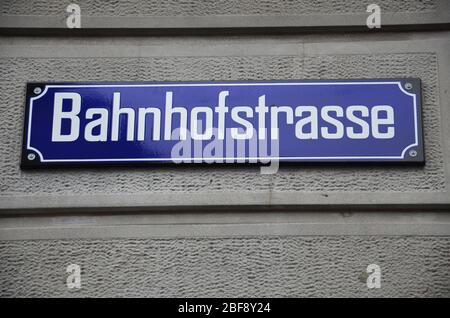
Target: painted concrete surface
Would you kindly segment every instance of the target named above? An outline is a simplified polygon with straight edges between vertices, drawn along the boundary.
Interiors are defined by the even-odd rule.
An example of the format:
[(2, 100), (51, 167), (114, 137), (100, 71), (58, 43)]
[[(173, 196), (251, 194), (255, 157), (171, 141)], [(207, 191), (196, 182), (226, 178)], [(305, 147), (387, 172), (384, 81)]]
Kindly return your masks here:
[[(87, 28), (109, 29), (113, 20), (122, 29), (184, 28), (263, 27), (267, 34), (215, 35), (139, 36), (132, 32), (118, 38), (111, 32), (102, 37), (84, 36), (47, 37), (48, 28), (64, 29), (64, 15), (62, 1), (1, 1), (0, 82), (0, 297), (159, 296), (163, 297), (240, 296), (261, 296), (450, 297), (450, 291), (450, 219), (450, 32), (434, 27), (433, 31), (337, 33), (329, 26), (360, 25), (365, 15), (358, 12), (362, 1), (330, 2), (309, 1), (289, 2), (268, 0), (258, 8), (253, 1), (234, 1), (207, 6), (196, 0), (183, 2), (186, 6), (177, 6), (174, 0), (159, 8), (132, 0), (114, 3), (113, 11), (102, 11), (97, 2), (80, 2), (88, 15)], [(375, 78), (379, 77), (420, 77), (423, 84), (423, 118), (426, 162), (424, 166), (357, 165), (282, 167), (275, 175), (261, 175), (258, 167), (144, 167), (23, 170), (19, 167), (21, 148), (26, 81), (150, 81)], [(387, 15), (387, 24), (414, 24), (418, 29), (448, 22), (447, 1), (413, 0), (402, 2), (385, 0), (381, 4)], [(65, 286), (66, 266), (78, 262), (82, 267), (82, 288), (73, 292)], [(370, 290), (365, 286), (366, 266), (377, 263), (382, 269), (382, 289)], [(278, 26), (309, 27), (312, 20), (315, 26), (329, 27), (324, 33), (269, 34)], [(13, 36), (22, 28), (39, 30), (39, 36)], [(25, 18), (34, 5), (34, 16)], [(242, 12), (250, 17), (246, 23), (242, 18)]]
[[(0, 149), (3, 159), (0, 210), (103, 208), (144, 209), (165, 206), (211, 206), (220, 205), (255, 206), (374, 205), (435, 205), (448, 206), (450, 202), (449, 183), (450, 160), (449, 133), (449, 62), (449, 32), (393, 34), (382, 37), (363, 34), (350, 37), (308, 36), (258, 37), (200, 37), (178, 38), (169, 37), (113, 39), (82, 38), (75, 41), (59, 39), (4, 38), (0, 54), (3, 88), (1, 92), (4, 110), (0, 115), (3, 123)], [(371, 78), (383, 78), (388, 77), (420, 77), (423, 83), (423, 117), (426, 165), (420, 166), (370, 165), (281, 167), (278, 173), (271, 175), (260, 175), (258, 167), (226, 166), (188, 167), (175, 165), (153, 169), (143, 167), (102, 169), (96, 168), (35, 170), (20, 170), (19, 163), (22, 138), (25, 83), (29, 81), (121, 81), (146, 80), (150, 81), (205, 80)]]

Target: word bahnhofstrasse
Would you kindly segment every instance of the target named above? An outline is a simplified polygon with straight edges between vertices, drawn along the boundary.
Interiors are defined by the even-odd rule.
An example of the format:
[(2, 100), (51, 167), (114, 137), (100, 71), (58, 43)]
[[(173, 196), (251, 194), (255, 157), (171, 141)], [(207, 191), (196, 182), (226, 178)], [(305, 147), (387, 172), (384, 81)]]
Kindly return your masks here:
[[(378, 105), (371, 107), (360, 105), (352, 105), (344, 107), (338, 105), (312, 106), (266, 106), (266, 95), (259, 96), (257, 106), (226, 106), (226, 99), (230, 91), (221, 91), (218, 96), (218, 102), (216, 107), (206, 107), (202, 106), (188, 108), (180, 106), (173, 107), (173, 92), (167, 91), (165, 95), (165, 108), (143, 107), (139, 108), (121, 107), (120, 102), (120, 92), (114, 92), (112, 109), (83, 105), (83, 113), (80, 94), (72, 92), (56, 92), (54, 98), (52, 137), (52, 142), (68, 142), (83, 138), (87, 141), (92, 142), (119, 141), (120, 131), (126, 129), (126, 141), (163, 140), (173, 140), (172, 125), (175, 114), (179, 121), (180, 134), (176, 139), (186, 140), (188, 130), (193, 140), (211, 140), (213, 136), (213, 129), (218, 129), (217, 139), (224, 139), (226, 129), (231, 129), (231, 137), (235, 139), (252, 139), (255, 131), (260, 139), (266, 139), (266, 131), (270, 131), (270, 139), (279, 139), (279, 122), (283, 117), (287, 125), (295, 125), (295, 137), (301, 140), (314, 139), (340, 139), (346, 137), (352, 139), (365, 139), (371, 136), (376, 139), (391, 139), (395, 136), (393, 107), (388, 105)], [(63, 100), (71, 100), (71, 110), (63, 110)], [(62, 124), (63, 120), (70, 122), (69, 130), (62, 131)], [(153, 125), (146, 128), (150, 113)], [(120, 116), (127, 116), (126, 123), (120, 121)], [(230, 126), (229, 117), (234, 123), (233, 127), (226, 127), (226, 123)], [(266, 128), (266, 119), (268, 115), (270, 125)], [(257, 121), (257, 127), (249, 120)], [(199, 123), (204, 122), (202, 130)], [(80, 120), (87, 121), (80, 125)], [(81, 126), (85, 132), (79, 131)], [(152, 132), (146, 135), (147, 130)], [(217, 127), (213, 127), (215, 122)]]

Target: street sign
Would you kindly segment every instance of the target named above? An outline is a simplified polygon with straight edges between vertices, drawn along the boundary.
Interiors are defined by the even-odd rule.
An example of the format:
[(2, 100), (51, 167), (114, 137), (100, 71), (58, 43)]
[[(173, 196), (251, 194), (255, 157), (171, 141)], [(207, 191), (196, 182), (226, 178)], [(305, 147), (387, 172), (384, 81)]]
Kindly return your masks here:
[(22, 167), (34, 167), (56, 165), (92, 165), (150, 163), (246, 163), (278, 161), (283, 162), (413, 162), (420, 163), (424, 161), (421, 120), (421, 91), (419, 78), (397, 79), (331, 80), (305, 81), (296, 80), (284, 81), (183, 82), (49, 83), (29, 83), (27, 88)]

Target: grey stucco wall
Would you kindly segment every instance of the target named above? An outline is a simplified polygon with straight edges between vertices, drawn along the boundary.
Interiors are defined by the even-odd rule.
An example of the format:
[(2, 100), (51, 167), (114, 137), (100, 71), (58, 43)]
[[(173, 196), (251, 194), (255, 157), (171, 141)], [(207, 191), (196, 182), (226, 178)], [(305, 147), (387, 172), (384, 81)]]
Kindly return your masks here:
[[(214, 205), (249, 205), (408, 204), (448, 204), (450, 199), (449, 190), (448, 144), (448, 89), (448, 33), (410, 33), (407, 38), (402, 34), (386, 34), (383, 38), (361, 35), (348, 38), (337, 35), (333, 37), (317, 36), (240, 37), (130, 38), (119, 40), (93, 38), (68, 40), (64, 39), (3, 39), (1, 63), (2, 87), (1, 138), (2, 167), (1, 196), (3, 209), (52, 208), (101, 207), (147, 208), (157, 206)], [(261, 175), (257, 167), (242, 167), (216, 166), (201, 168), (171, 166), (154, 169), (142, 168), (21, 170), (19, 164), (23, 122), (24, 89), (26, 81), (60, 81), (211, 80), (310, 79), (333, 78), (386, 78), (390, 77), (419, 77), (423, 84), (423, 118), (426, 165), (420, 166), (372, 165), (282, 167), (278, 173), (271, 175)]]
[[(442, 237), (327, 236), (297, 237), (261, 237), (157, 239), (58, 240), (30, 241), (0, 241), (0, 252), (2, 267), (0, 274), (0, 295), (10, 297), (72, 297), (76, 296), (103, 297), (335, 297), (448, 297), (450, 293), (449, 255), (450, 239)], [(73, 263), (79, 264), (82, 269), (82, 289), (70, 291), (66, 286), (66, 266)], [(382, 268), (382, 288), (373, 290), (366, 287), (366, 266), (374, 262)]]
[[(150, 1), (134, 0), (108, 1), (100, 0), (96, 1), (82, 0), (78, 1), (40, 0), (25, 1), (4, 0), (0, 2), (0, 28), (12, 28), (16, 33), (24, 29), (37, 31), (36, 27), (54, 31), (64, 31), (67, 5), (74, 2), (81, 6), (83, 32), (91, 30), (112, 29), (119, 31), (126, 29), (139, 29), (148, 32), (157, 29), (167, 30), (176, 29), (180, 32), (184, 29), (231, 29), (236, 30), (244, 28), (263, 29), (266, 34), (274, 31), (273, 28), (282, 28), (286, 31), (299, 29), (348, 28), (364, 30), (367, 16), (366, 10), (368, 5), (374, 3), (363, 0), (321, 0), (317, 1), (307, 0), (290, 1), (286, 0), (235, 0), (231, 1), (213, 0), (192, 0)], [(383, 24), (385, 28), (394, 27), (404, 27), (418, 29), (431, 25), (438, 26), (450, 24), (450, 3), (446, 0), (376, 0), (383, 13)]]
[[(149, 174), (148, 168), (95, 170), (91, 169), (46, 171), (22, 171), (17, 165), (5, 167), (3, 174), (7, 178), (2, 185), (2, 195), (30, 195), (105, 194), (149, 193), (232, 192), (237, 191), (241, 193), (269, 191), (280, 192), (372, 192), (378, 191), (417, 192), (440, 192), (446, 190), (446, 181), (441, 141), (440, 112), (437, 95), (438, 86), (437, 57), (435, 53), (399, 53), (395, 54), (359, 54), (315, 56), (285, 55), (268, 56), (262, 55), (253, 56), (141, 57), (94, 57), (78, 58), (52, 57), (39, 59), (14, 57), (3, 59), (1, 72), (6, 76), (14, 74), (15, 81), (8, 81), (4, 87), (4, 110), (1, 114), (5, 132), (2, 136), (2, 153), (9, 164), (17, 162), (22, 135), (23, 107), (13, 107), (24, 104), (23, 88), (26, 81), (127, 81), (143, 79), (151, 81), (204, 80), (249, 80), (278, 79), (353, 78), (364, 77), (373, 78), (414, 76), (422, 79), (424, 87), (424, 115), (426, 163), (424, 168), (415, 166), (397, 168), (387, 167), (356, 167), (337, 169), (333, 167), (317, 167), (311, 168), (285, 167), (278, 173), (271, 176), (259, 174), (256, 169), (216, 166), (210, 169), (195, 169), (175, 166), (156, 170)], [(222, 45), (243, 46), (244, 40), (230, 41)], [(11, 151), (11, 146), (8, 141), (15, 140), (15, 151)]]
[[(340, 213), (323, 211), (303, 211), (237, 212), (230, 210), (215, 213), (201, 212), (178, 213), (173, 210), (169, 212), (102, 216), (98, 214), (74, 216), (4, 217), (0, 225), (0, 294), (4, 297), (119, 297), (123, 296), (144, 297), (393, 297), (449, 297), (450, 291), (449, 261), (450, 257), (449, 214), (440, 212), (388, 212)], [(70, 290), (65, 286), (66, 268), (70, 264), (80, 264), (82, 273), (81, 290)], [(368, 264), (377, 264), (381, 269), (381, 289), (368, 289), (366, 285)]]
[[(154, 7), (153, 2), (131, 1), (114, 2), (105, 9), (103, 1), (79, 2), (86, 17), (86, 29), (107, 28), (126, 28), (193, 27), (266, 27), (267, 34), (196, 36), (133, 36), (115, 37), (113, 31), (103, 37), (45, 37), (46, 28), (64, 29), (65, 1), (1, 1), (0, 31), (7, 35), (0, 37), (0, 296), (181, 296), (381, 296), (450, 296), (450, 212), (450, 32), (436, 29), (428, 32), (384, 33), (332, 33), (310, 34), (270, 35), (272, 26), (341, 26), (364, 25), (365, 1), (275, 1), (250, 1), (207, 2), (199, 1), (169, 1)], [(369, 78), (380, 77), (420, 77), (423, 85), (423, 118), (426, 164), (421, 166), (375, 165), (305, 166), (283, 167), (274, 175), (260, 175), (258, 167), (151, 167), (60, 169), (26, 171), (19, 168), (25, 98), (25, 83), (30, 81), (145, 81)], [(418, 24), (449, 23), (447, 1), (410, 0), (406, 1), (379, 1), (387, 13), (386, 24)], [(83, 289), (70, 292), (65, 286), (65, 267), (72, 263), (81, 264)], [(364, 271), (373, 262), (382, 268), (382, 289), (370, 290), (365, 286)], [(15, 36), (14, 32), (23, 27), (44, 31), (38, 36)]]
[[(257, 1), (247, 0), (192, 0), (184, 1), (170, 0), (162, 2), (157, 0), (142, 1), (138, 0), (117, 1), (113, 2), (81, 0), (76, 2), (84, 10), (86, 15), (91, 16), (187, 16), (224, 15), (285, 15), (354, 13), (360, 12), (367, 6), (367, 2), (362, 0), (338, 1), (316, 0), (317, 1), (305, 0), (292, 1), (264, 0)], [(38, 0), (3, 0), (0, 9), (1, 14), (8, 15), (27, 15), (31, 13), (38, 16), (64, 16), (65, 9), (72, 1)], [(439, 0), (404, 0), (400, 1), (390, 0), (381, 0), (377, 2), (381, 8), (389, 12), (415, 12), (432, 11), (437, 9)]]

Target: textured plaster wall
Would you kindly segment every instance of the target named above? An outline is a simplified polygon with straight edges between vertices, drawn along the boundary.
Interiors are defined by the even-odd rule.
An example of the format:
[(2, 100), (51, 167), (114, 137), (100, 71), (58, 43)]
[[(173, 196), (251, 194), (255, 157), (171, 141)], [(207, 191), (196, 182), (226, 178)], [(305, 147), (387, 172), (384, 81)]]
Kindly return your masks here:
[[(137, 0), (115, 1), (106, 4), (104, 0), (81, 0), (76, 1), (87, 15), (92, 16), (203, 16), (226, 15), (289, 15), (322, 14), (357, 13), (365, 12), (368, 2), (363, 0), (299, 0), (295, 1), (281, 0), (187, 0), (182, 1), (172, 0), (165, 1), (151, 0), (147, 1)], [(0, 13), (7, 15), (24, 15), (31, 14), (41, 16), (63, 15), (68, 4), (75, 3), (68, 0), (63, 1), (55, 0), (3, 0), (0, 6)], [(419, 12), (436, 10), (437, 0), (380, 0), (376, 3), (387, 12)]]
[[(234, 24), (245, 25), (247, 19), (254, 18), (259, 22), (249, 25), (268, 27), (266, 35), (149, 37), (115, 37), (113, 33), (104, 38), (86, 37), (14, 37), (14, 30), (0, 40), (0, 296), (165, 296), (363, 296), (450, 296), (450, 268), (449, 175), (450, 171), (449, 112), (450, 37), (448, 32), (371, 33), (339, 35), (333, 33), (280, 36), (270, 35), (270, 26), (294, 15), (294, 26), (313, 20), (316, 25), (353, 25), (355, 20), (340, 15), (361, 16), (356, 24), (364, 26), (366, 2), (361, 0), (335, 1), (287, 1), (275, 0), (253, 1), (116, 1), (110, 2), (79, 0), (82, 11), (91, 27), (111, 27), (104, 18), (118, 18), (116, 28), (141, 25), (159, 28), (161, 22), (181, 28), (202, 17), (202, 27)], [(26, 171), (19, 168), (21, 150), (26, 81), (146, 81), (374, 78), (379, 77), (420, 77), (423, 85), (423, 120), (426, 164), (421, 166), (376, 165), (285, 166), (275, 175), (260, 175), (258, 167), (149, 167), (61, 169)], [(38, 27), (65, 28), (65, 7), (73, 1), (32, 0), (22, 1), (2, 0), (0, 4), (0, 28)], [(449, 22), (441, 13), (445, 0), (379, 0), (379, 5), (394, 23), (412, 24)], [(65, 286), (66, 266), (72, 262), (82, 266), (82, 290), (70, 291)], [(380, 265), (382, 270), (382, 289), (367, 290), (365, 268), (372, 263)], [(145, 228), (122, 213), (127, 206), (137, 208), (141, 213), (136, 218), (150, 217)], [(304, 205), (318, 206), (313, 215), (321, 217), (305, 223), (300, 222), (305, 215)], [(357, 217), (346, 211), (358, 204), (372, 210)], [(251, 204), (268, 210), (258, 219), (246, 208)], [(175, 216), (174, 206), (191, 206), (202, 205), (202, 210), (191, 209)], [(205, 205), (225, 205), (221, 213), (209, 214)], [(72, 214), (71, 208), (90, 209), (91, 216)], [(4, 214), (15, 215), (25, 211), (36, 215), (8, 219)], [(162, 204), (170, 207), (159, 211), (164, 217), (155, 217), (150, 209), (160, 209)], [(280, 217), (280, 205), (289, 205), (291, 212)], [(327, 219), (331, 214), (324, 207), (341, 212), (340, 217)], [(406, 216), (399, 206), (406, 206), (411, 214)], [(105, 216), (111, 208), (119, 214)], [(43, 216), (52, 212), (50, 220)]]
[[(91, 31), (108, 30), (113, 29), (125, 35), (131, 29), (157, 33), (161, 30), (182, 30), (186, 34), (191, 34), (187, 29), (200, 29), (207, 34), (223, 28), (240, 32), (244, 28), (254, 28), (266, 34), (273, 33), (274, 28), (283, 28), (287, 32), (302, 29), (308, 32), (313, 28), (323, 30), (326, 26), (330, 31), (337, 27), (362, 31), (366, 31), (367, 6), (373, 3), (362, 0), (212, 0), (177, 0), (159, 1), (123, 0), (119, 1), (91, 0), (72, 1), (68, 0), (2, 0), (0, 4), (0, 28), (10, 28), (18, 32), (36, 32), (41, 35), (43, 29), (61, 34), (71, 34), (75, 33), (66, 28), (66, 7), (72, 3), (79, 4), (81, 11), (82, 29), (75, 32), (87, 34)], [(385, 27), (415, 29), (420, 29), (425, 26), (433, 25), (450, 26), (450, 5), (447, 0), (377, 0), (383, 14), (382, 22)]]
[[(425, 45), (417, 34), (413, 41), (392, 50), (389, 45), (400, 38), (394, 36), (370, 50), (367, 37), (355, 38), (336, 51), (325, 49), (323, 36), (306, 37), (294, 36), (278, 39), (244, 37), (185, 39), (176, 38), (107, 40), (94, 38), (71, 41), (63, 39), (42, 39), (4, 40), (0, 68), (0, 198), (27, 197), (29, 209), (33, 210), (33, 198), (44, 195), (56, 204), (66, 197), (79, 198), (78, 205), (85, 205), (84, 198), (106, 195), (112, 198), (125, 194), (168, 195), (169, 200), (177, 200), (181, 194), (229, 196), (230, 204), (239, 204), (239, 199), (264, 191), (295, 194), (300, 197), (308, 193), (320, 193), (325, 201), (329, 193), (341, 197), (365, 195), (381, 205), (384, 201), (372, 199), (373, 195), (406, 195), (405, 205), (418, 194), (447, 193), (446, 163), (443, 136), (447, 124), (442, 117), (447, 104), (440, 99), (443, 88), (440, 69), (443, 65), (441, 52), (437, 46)], [(276, 175), (261, 175), (255, 167), (215, 167), (95, 168), (26, 171), (19, 168), (22, 134), (25, 82), (33, 81), (233, 80), (405, 77), (421, 77), (423, 86), (423, 111), (426, 166), (319, 166), (283, 167)], [(88, 217), (80, 216), (78, 228), (90, 228), (96, 239), (84, 234), (77, 238), (77, 226), (73, 227), (68, 238), (63, 235), (66, 225), (56, 220), (52, 227), (62, 230), (56, 239), (46, 228), (46, 220), (38, 226), (23, 225), (26, 236), (12, 240), (8, 234), (29, 218), (21, 218), (0, 227), (0, 296), (230, 296), (382, 296), (450, 296), (449, 260), (450, 230), (448, 226), (434, 236), (432, 228), (426, 235), (416, 236), (428, 220), (415, 225), (404, 225), (401, 235), (391, 229), (392, 236), (371, 230), (370, 234), (341, 231), (331, 235), (315, 233), (313, 229), (306, 235), (291, 229), (289, 235), (283, 235), (283, 224), (293, 224), (291, 220), (282, 218), (277, 225), (265, 217), (254, 222), (266, 225), (258, 234), (211, 237), (192, 231), (162, 238), (133, 238), (137, 233), (131, 229), (126, 236), (115, 237), (120, 231), (121, 219), (117, 219), (105, 238), (96, 233), (95, 223), (90, 224)], [(83, 289), (70, 292), (65, 286), (65, 267), (73, 262), (82, 265)], [(382, 267), (382, 290), (367, 290), (365, 268), (372, 262)], [(188, 219), (189, 213), (171, 219), (167, 210), (168, 220), (159, 224), (198, 223)], [(248, 219), (227, 224), (227, 233), (244, 226), (253, 219)], [(201, 47), (209, 42), (209, 51), (199, 52), (194, 48)], [(330, 234), (338, 220), (326, 223)], [(373, 223), (377, 224), (377, 212), (372, 212)], [(437, 42), (446, 41), (447, 36), (439, 36)], [(363, 228), (357, 222), (349, 228)], [(215, 217), (207, 216), (213, 227)], [(303, 215), (300, 210), (292, 215)]]
[[(62, 194), (80, 194), (208, 192), (236, 191), (251, 193), (270, 190), (284, 192), (374, 192), (379, 191), (414, 192), (441, 191), (445, 189), (445, 175), (441, 143), (440, 112), (438, 97), (437, 56), (432, 53), (366, 54), (303, 56), (282, 55), (278, 56), (246, 56), (244, 51), (243, 56), (167, 57), (113, 58), (108, 57), (90, 58), (3, 58), (0, 65), (1, 89), (0, 121), (4, 123), (0, 128), (0, 196), (44, 194), (55, 196)], [(19, 168), (23, 123), (24, 88), (27, 81), (119, 81), (236, 80), (350, 78), (380, 78), (385, 77), (420, 77), (423, 84), (423, 114), (426, 162), (426, 166), (362, 166), (282, 167), (278, 174), (261, 176), (255, 168), (232, 168), (221, 165), (204, 169), (174, 166), (165, 168), (76, 169), (24, 171)], [(241, 41), (232, 41), (229, 45), (240, 45)]]
[[(264, 237), (160, 239), (60, 240), (30, 241), (0, 241), (0, 296), (79, 297), (83, 296), (96, 297), (194, 297), (354, 297), (450, 297), (450, 237), (397, 237), (375, 236), (359, 237), (343, 236), (319, 237)], [(65, 267), (72, 263), (78, 263), (82, 269), (82, 288), (78, 290), (68, 290), (65, 284)], [(382, 270), (382, 289), (370, 290), (366, 287), (366, 266), (372, 263), (378, 264)]]

